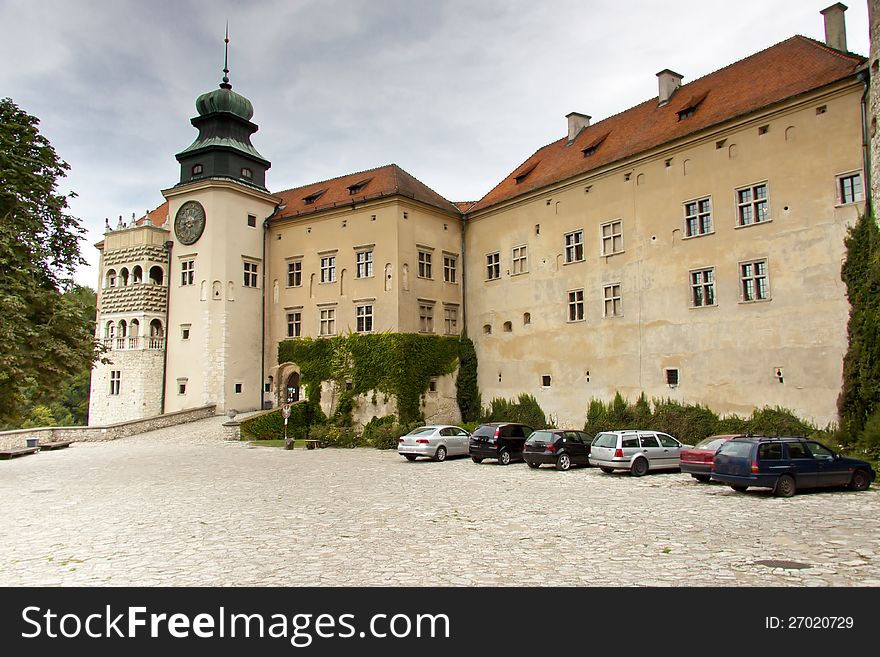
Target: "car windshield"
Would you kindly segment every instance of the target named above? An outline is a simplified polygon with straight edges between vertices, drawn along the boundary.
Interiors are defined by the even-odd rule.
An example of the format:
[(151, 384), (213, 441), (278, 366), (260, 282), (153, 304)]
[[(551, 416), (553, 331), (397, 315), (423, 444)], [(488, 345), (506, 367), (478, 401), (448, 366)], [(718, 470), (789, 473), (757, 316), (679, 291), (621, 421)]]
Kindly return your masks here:
[(600, 447), (611, 448), (616, 447), (617, 438), (617, 434), (602, 432), (597, 435), (595, 441), (593, 442), (593, 446)]
[(436, 430), (432, 427), (421, 427), (411, 431), (406, 435), (411, 436), (415, 436), (431, 434)]
[(694, 449), (717, 451), (719, 447), (730, 439), (724, 438), (720, 438), (710, 437), (701, 441), (695, 445)]
[(534, 444), (535, 443), (546, 443), (555, 442), (557, 435), (553, 433), (544, 431), (534, 431), (529, 437), (527, 442)]
[(718, 451), (719, 454), (723, 454), (727, 456), (742, 457), (749, 457), (752, 449), (753, 443), (749, 442), (743, 442), (732, 440), (723, 444)]

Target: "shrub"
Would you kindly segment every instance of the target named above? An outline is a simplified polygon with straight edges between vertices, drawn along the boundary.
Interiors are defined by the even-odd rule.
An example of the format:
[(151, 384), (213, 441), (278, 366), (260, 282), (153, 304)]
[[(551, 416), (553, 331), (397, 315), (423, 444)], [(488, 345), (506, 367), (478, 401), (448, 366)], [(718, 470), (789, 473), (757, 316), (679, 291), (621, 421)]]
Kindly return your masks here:
[(457, 401), (463, 421), (468, 422), (478, 421), (481, 410), (481, 398), (477, 382), (477, 375), (478, 365), (477, 356), (472, 341), (465, 336), (461, 340), (459, 344), (459, 369), (456, 381), (456, 391)]
[(356, 433), (352, 428), (329, 425), (318, 425), (312, 427), (309, 432), (309, 438), (315, 440), (319, 440), (323, 446), (328, 447), (348, 448), (363, 447), (368, 446), (361, 436)]
[[(284, 426), (282, 413), (280, 408), (268, 413), (262, 414), (246, 420), (241, 423), (241, 435), (259, 439), (284, 439)], [(305, 401), (291, 405), (291, 415), (288, 421), (288, 437), (303, 438), (308, 434), (309, 427), (315, 424), (324, 423), (326, 419), (317, 402)]]
[(788, 409), (777, 407), (765, 407), (761, 409), (755, 409), (748, 421), (748, 432), (754, 434), (777, 435), (810, 435), (817, 430), (815, 426), (799, 419)]
[(546, 415), (534, 397), (527, 394), (521, 394), (515, 402), (500, 398), (493, 399), (489, 408), (484, 409), (484, 422), (514, 422), (524, 424), (536, 429), (544, 428), (548, 426)]
[(668, 399), (664, 401), (655, 400), (653, 413), (650, 420), (650, 429), (670, 434), (686, 444), (694, 444), (716, 432), (718, 424), (718, 416), (708, 408), (700, 405), (684, 405), (676, 401)]
[(394, 415), (390, 415), (379, 418), (374, 416), (365, 426), (362, 434), (362, 438), (364, 442), (378, 449), (392, 449), (396, 448), (400, 434), (399, 427), (396, 423), (396, 419)]

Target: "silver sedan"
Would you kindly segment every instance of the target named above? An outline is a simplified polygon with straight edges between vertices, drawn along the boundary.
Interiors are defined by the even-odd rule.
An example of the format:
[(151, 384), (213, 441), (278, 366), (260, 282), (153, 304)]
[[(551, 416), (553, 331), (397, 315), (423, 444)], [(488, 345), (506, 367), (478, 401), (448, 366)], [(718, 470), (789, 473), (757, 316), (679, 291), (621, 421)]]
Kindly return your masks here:
[(398, 449), (399, 454), (412, 461), (421, 456), (428, 457), (438, 461), (445, 461), (447, 456), (468, 455), (470, 434), (462, 428), (449, 425), (427, 425), (415, 429), (406, 435), (399, 438)]

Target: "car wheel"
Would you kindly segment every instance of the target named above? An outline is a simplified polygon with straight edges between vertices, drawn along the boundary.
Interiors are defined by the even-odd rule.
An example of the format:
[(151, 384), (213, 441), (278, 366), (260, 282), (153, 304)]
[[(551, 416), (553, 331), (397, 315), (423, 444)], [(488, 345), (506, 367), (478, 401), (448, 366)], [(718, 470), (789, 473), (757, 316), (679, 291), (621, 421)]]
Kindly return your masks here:
[(445, 461), (447, 456), (447, 448), (441, 445), (437, 449), (435, 455), (434, 460), (441, 462)]
[(613, 473), (613, 468), (611, 468), (604, 466), (599, 466), (601, 471), (604, 473), (609, 474)]
[(853, 474), (849, 486), (852, 490), (859, 491), (867, 490), (870, 486), (870, 478), (864, 470), (856, 470)]
[(630, 469), (633, 476), (640, 477), (645, 475), (648, 471), (648, 461), (643, 458), (637, 458), (632, 464)]
[(708, 483), (711, 479), (710, 475), (700, 474), (694, 474), (691, 476), (699, 482), (704, 483)]
[(538, 463), (527, 462), (528, 466), (533, 469), (538, 469), (540, 466), (540, 464)]
[(558, 456), (556, 463), (556, 470), (566, 471), (570, 469), (571, 465), (571, 461), (570, 457), (566, 454), (562, 454)]
[(404, 457), (409, 461), (413, 461), (417, 459), (416, 455), (408, 454), (404, 454)]
[(511, 462), (511, 457), (510, 452), (506, 449), (502, 449), (498, 456), (498, 463), (501, 465), (507, 465)]
[(481, 464), (484, 459), (481, 457), (472, 456), (472, 460), (474, 463)]
[(778, 479), (775, 487), (773, 491), (774, 495), (781, 497), (792, 497), (796, 492), (796, 483), (794, 478), (789, 475), (781, 475)]
[(734, 491), (742, 493), (742, 492), (746, 492), (748, 488), (748, 486), (736, 485), (731, 485), (731, 487)]

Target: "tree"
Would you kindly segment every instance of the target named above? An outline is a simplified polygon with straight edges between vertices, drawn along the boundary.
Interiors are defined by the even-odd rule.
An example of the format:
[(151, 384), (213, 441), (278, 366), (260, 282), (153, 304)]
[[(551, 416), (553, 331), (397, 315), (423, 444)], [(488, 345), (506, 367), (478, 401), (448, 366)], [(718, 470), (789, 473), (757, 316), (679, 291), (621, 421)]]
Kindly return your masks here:
[(84, 232), (77, 219), (68, 213), (68, 199), (75, 195), (58, 193), (58, 183), (69, 168), (38, 129), (39, 120), (23, 111), (7, 98), (0, 100), (0, 309), (0, 423), (20, 421), (27, 396), (33, 405), (49, 403), (60, 397), (71, 375), (89, 368), (100, 354), (93, 333), (93, 323), (76, 294), (62, 294), (73, 290), (72, 277), (77, 265), (84, 263), (78, 246)]

